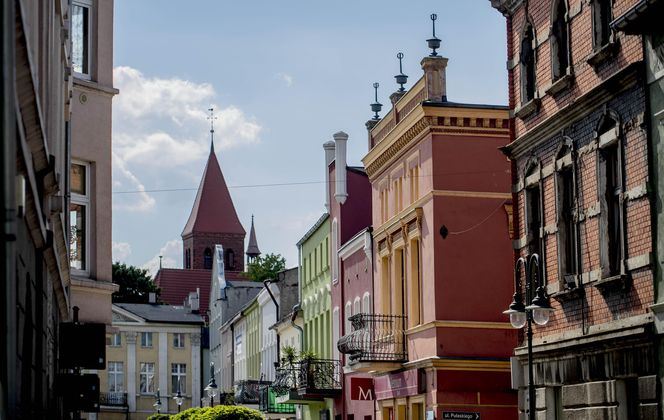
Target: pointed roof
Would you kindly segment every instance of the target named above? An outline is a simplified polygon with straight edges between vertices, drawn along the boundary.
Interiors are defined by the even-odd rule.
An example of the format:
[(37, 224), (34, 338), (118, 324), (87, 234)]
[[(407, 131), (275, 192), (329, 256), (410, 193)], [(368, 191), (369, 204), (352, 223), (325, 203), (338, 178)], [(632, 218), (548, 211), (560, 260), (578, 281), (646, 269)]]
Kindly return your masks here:
[(214, 151), (214, 147), (212, 142), (207, 163), (202, 177), (191, 213), (182, 233), (183, 237), (193, 233), (221, 233), (242, 234), (246, 233), (239, 220), (228, 189)]
[(257, 256), (261, 254), (261, 253), (258, 247), (255, 230), (254, 225), (254, 216), (252, 215), (249, 243), (246, 252), (246, 254), (251, 257)]

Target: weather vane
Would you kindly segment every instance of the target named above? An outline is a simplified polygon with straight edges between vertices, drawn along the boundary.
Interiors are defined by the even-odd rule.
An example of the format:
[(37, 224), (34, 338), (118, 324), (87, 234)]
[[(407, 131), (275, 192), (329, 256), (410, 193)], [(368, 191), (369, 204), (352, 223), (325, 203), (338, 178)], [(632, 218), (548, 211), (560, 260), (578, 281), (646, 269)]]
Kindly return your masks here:
[(210, 114), (207, 118), (209, 121), (210, 119), (210, 133), (214, 133), (214, 120), (216, 120), (218, 118), (214, 116), (214, 108), (212, 107), (211, 106), (208, 110)]
[(399, 60), (399, 64), (400, 74), (394, 76), (396, 80), (397, 84), (401, 85), (397, 92), (404, 92), (405, 90), (406, 89), (402, 86), (407, 82), (408, 76), (403, 73), (402, 66), (402, 60), (404, 56), (405, 55), (401, 52), (397, 53), (397, 57)]
[(373, 118), (375, 120), (379, 120), (380, 118), (378, 114), (378, 112), (380, 112), (382, 108), (382, 104), (378, 102), (377, 94), (377, 90), (379, 86), (379, 82), (374, 82), (373, 85), (375, 92), (375, 102), (371, 104), (371, 109), (375, 114)]
[(436, 37), (435, 30), (435, 21), (437, 20), (437, 16), (435, 13), (430, 15), (430, 19), (432, 20), (433, 33), (433, 37), (427, 40), (428, 47), (433, 50), (431, 54), (429, 55), (432, 57), (438, 56), (436, 49), (440, 48), (441, 42), (441, 40)]

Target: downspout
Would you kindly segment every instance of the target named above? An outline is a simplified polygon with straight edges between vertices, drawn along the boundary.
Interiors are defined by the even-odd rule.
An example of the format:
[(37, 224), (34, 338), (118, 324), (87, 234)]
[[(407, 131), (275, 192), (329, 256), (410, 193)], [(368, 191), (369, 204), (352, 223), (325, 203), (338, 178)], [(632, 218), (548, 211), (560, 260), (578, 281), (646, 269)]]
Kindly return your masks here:
[[(276, 315), (275, 320), (277, 323), (280, 318), (279, 315), (279, 305), (277, 301), (271, 291), (269, 287), (269, 284), (278, 282), (278, 280), (272, 280), (264, 280), (263, 283), (267, 292), (272, 300), (275, 306), (276, 310)], [(280, 348), (280, 336), (277, 332), (276, 342), (277, 350), (277, 361), (279, 360)]]
[(303, 328), (296, 324), (295, 320), (296, 320), (298, 312), (300, 311), (300, 306), (301, 305), (297, 304), (293, 307), (290, 323), (291, 321), (291, 326), (298, 330), (299, 331), (300, 351), (304, 348), (304, 342), (303, 344), (304, 336), (304, 332)]

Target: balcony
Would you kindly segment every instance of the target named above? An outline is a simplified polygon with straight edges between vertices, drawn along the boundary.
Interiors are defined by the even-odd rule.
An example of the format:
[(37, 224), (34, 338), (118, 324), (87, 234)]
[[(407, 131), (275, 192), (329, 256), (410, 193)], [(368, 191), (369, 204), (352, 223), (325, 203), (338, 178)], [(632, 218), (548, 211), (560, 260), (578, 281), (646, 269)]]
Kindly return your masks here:
[(347, 362), (347, 368), (352, 371), (389, 371), (399, 368), (401, 364), (407, 361), (407, 357), (405, 333), (406, 316), (359, 313), (350, 317), (353, 329), (351, 333), (344, 336), (337, 342), (337, 347), (341, 353), (348, 355)]
[(260, 388), (259, 401), (259, 410), (270, 418), (270, 414), (295, 414), (295, 404), (279, 403), (277, 401), (277, 395), (281, 390), (271, 385), (267, 385)]
[(265, 386), (270, 385), (270, 381), (248, 380), (242, 380), (235, 383), (235, 404), (245, 404), (249, 405), (253, 404), (258, 405), (260, 398), (260, 389)]
[(121, 392), (101, 392), (99, 398), (100, 406), (111, 408), (120, 408), (124, 409), (128, 408), (127, 397), (127, 393)]
[(276, 378), (272, 386), (275, 392), (275, 402), (282, 404), (307, 404), (313, 401), (321, 401), (325, 398), (333, 398), (341, 395), (341, 372), (339, 360), (313, 359), (292, 362), (276, 369)]

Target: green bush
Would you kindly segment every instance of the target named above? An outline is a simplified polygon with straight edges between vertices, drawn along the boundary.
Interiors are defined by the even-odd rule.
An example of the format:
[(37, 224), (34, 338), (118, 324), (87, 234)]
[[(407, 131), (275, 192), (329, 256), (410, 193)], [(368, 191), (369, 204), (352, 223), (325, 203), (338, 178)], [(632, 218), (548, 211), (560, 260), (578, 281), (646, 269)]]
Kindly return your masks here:
[(146, 419), (149, 420), (170, 420), (171, 418), (172, 417), (166, 414), (153, 414)]
[(240, 406), (233, 406), (219, 405), (214, 407), (194, 408), (188, 409), (176, 415), (170, 417), (170, 420), (262, 420), (263, 418), (262, 414), (256, 410)]

